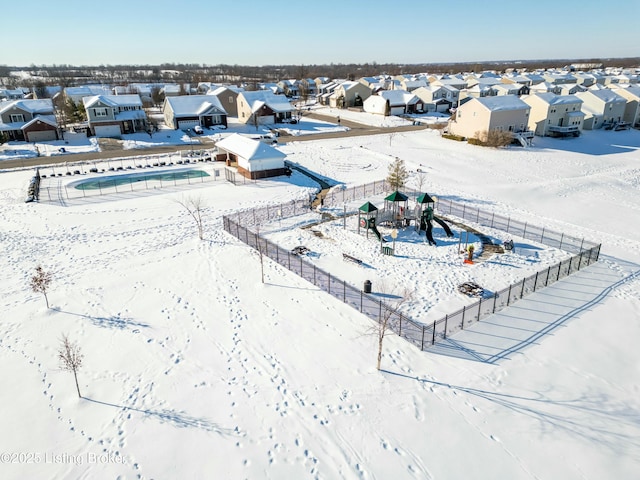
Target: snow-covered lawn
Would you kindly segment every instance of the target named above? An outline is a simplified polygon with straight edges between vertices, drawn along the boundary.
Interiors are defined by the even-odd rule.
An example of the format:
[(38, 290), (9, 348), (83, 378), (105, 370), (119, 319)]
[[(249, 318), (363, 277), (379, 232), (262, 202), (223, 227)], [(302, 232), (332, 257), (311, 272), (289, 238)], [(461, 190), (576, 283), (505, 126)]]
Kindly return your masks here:
[[(603, 244), (601, 262), (504, 314), (513, 320), (512, 331), (470, 330), (450, 340), (464, 343), (468, 359), (489, 340), (526, 335), (519, 349), (499, 351), (495, 363), (461, 359), (454, 349), (422, 352), (392, 334), (385, 339), (381, 371), (375, 370), (376, 340), (366, 333), (372, 323), (364, 316), (272, 262), (265, 260), (263, 284), (259, 254), (222, 231), (221, 216), (243, 209), (309, 198), (312, 188), (301, 174), (237, 186), (221, 181), (194, 189), (62, 206), (51, 203), (23, 203), (31, 171), (0, 173), (1, 310), (0, 319), (1, 405), (0, 474), (1, 478), (148, 478), (497, 479), (632, 479), (640, 469), (640, 362), (638, 358), (640, 269), (640, 131), (594, 131), (572, 140), (536, 139), (534, 148), (487, 149), (445, 140), (430, 131), (289, 143), (280, 147), (289, 159), (336, 183), (355, 185), (383, 179), (394, 157), (403, 158), (412, 174), (410, 187), (420, 181), (418, 169), (426, 173), (422, 189), (443, 199), (451, 199)], [(422, 314), (432, 303), (453, 301), (449, 287), (468, 277), (493, 288), (534, 262), (517, 254), (463, 268), (453, 245), (438, 232), (441, 245), (429, 248), (412, 230), (399, 233), (396, 258), (378, 256), (378, 242), (338, 220), (318, 225), (324, 239), (282, 222), (264, 231), (290, 247), (302, 243), (318, 254), (314, 261), (356, 283), (390, 277), (407, 286), (431, 282), (428, 301), (411, 306)], [(61, 370), (56, 357), (62, 333), (80, 346), (85, 360), (78, 377), (83, 398), (78, 399), (72, 374)], [(204, 200), (205, 240), (198, 240), (194, 221), (177, 201), (192, 195)], [(38, 264), (53, 273), (47, 310), (43, 296), (32, 292), (28, 284)], [(544, 321), (523, 324), (523, 317), (571, 301), (571, 310), (554, 317), (555, 329), (544, 331)], [(338, 251), (363, 257), (366, 268), (343, 262)]]

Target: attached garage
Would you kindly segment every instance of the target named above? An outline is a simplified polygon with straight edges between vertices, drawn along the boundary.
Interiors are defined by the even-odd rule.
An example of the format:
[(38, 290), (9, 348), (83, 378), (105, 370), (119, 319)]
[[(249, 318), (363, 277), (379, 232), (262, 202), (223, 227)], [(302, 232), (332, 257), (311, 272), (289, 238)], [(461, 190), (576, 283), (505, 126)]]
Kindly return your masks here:
[(56, 131), (55, 130), (34, 131), (30, 131), (25, 133), (25, 138), (27, 142), (39, 142), (54, 141), (58, 139)]
[(121, 131), (119, 125), (104, 125), (102, 126), (95, 126), (94, 128), (95, 132), (95, 136), (100, 137), (121, 137)]
[(199, 120), (179, 120), (178, 123), (178, 129), (182, 130), (193, 129), (193, 127), (200, 125), (200, 124)]
[(275, 122), (275, 116), (273, 115), (266, 115), (262, 116), (258, 116), (258, 123), (261, 125), (270, 124), (274, 124)]

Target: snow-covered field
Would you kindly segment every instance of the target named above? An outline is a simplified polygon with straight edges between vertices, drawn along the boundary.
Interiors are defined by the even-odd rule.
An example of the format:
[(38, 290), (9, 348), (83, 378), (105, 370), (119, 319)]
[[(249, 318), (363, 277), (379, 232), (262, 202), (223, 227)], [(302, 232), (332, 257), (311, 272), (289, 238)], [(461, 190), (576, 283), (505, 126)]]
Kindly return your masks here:
[[(640, 268), (640, 131), (594, 131), (572, 140), (537, 139), (533, 148), (486, 149), (445, 140), (431, 131), (289, 143), (280, 147), (291, 160), (335, 182), (356, 185), (384, 178), (394, 157), (403, 158), (412, 172), (411, 187), (419, 180), (417, 169), (426, 172), (424, 191), (604, 244), (600, 263), (504, 313), (519, 327), (524, 316), (571, 299), (578, 304), (545, 334), (531, 321), (525, 347), (504, 351), (498, 362), (471, 361), (439, 351), (421, 352), (393, 335), (386, 337), (381, 371), (375, 370), (376, 340), (367, 334), (370, 320), (268, 260), (262, 284), (259, 255), (222, 231), (221, 216), (240, 209), (307, 198), (313, 187), (301, 174), (237, 187), (220, 181), (199, 188), (65, 207), (49, 203), (23, 203), (31, 171), (0, 173), (1, 307), (0, 327), (1, 403), (0, 477), (5, 478), (299, 478), (568, 479), (635, 478), (640, 468), (640, 361), (638, 356)], [(282, 243), (304, 244), (321, 254), (315, 259), (355, 283), (362, 281), (360, 267), (332, 259), (332, 250), (362, 255), (375, 286), (384, 276), (405, 276), (409, 256), (415, 256), (416, 270), (402, 279), (408, 285), (424, 281), (422, 269), (434, 277), (431, 293), (446, 305), (455, 270), (489, 285), (529, 267), (530, 260), (508, 255), (462, 269), (461, 257), (441, 234), (438, 247), (428, 247), (409, 230), (395, 241), (400, 258), (377, 257), (377, 243), (336, 222), (318, 226), (332, 239), (307, 236), (301, 229), (271, 228)], [(85, 359), (78, 376), (83, 399), (78, 399), (72, 375), (61, 370), (56, 357), (62, 333), (80, 345)], [(199, 241), (193, 220), (177, 201), (193, 194), (205, 202), (205, 240)], [(32, 292), (28, 283), (38, 263), (54, 274), (47, 310), (43, 296)], [(451, 340), (465, 344), (468, 354), (491, 340), (479, 324)], [(475, 343), (468, 341), (474, 333), (487, 337)]]

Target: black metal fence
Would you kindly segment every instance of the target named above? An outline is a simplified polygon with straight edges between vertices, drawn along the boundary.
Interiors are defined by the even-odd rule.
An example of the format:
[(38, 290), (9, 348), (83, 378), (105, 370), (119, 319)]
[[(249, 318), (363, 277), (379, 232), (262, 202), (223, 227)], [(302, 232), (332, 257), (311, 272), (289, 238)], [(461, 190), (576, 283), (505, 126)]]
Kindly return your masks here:
[[(439, 341), (505, 308), (532, 293), (548, 286), (594, 263), (598, 260), (601, 245), (526, 223), (499, 216), (452, 201), (440, 200), (438, 204), (438, 212), (456, 216), (480, 225), (504, 231), (512, 235), (528, 239), (572, 253), (571, 257), (521, 280), (505, 288), (432, 322), (427, 323), (410, 318), (383, 302), (308, 262), (303, 256), (296, 255), (261, 237), (246, 226), (302, 214), (310, 210), (309, 202), (302, 201), (239, 212), (223, 218), (224, 229), (243, 242), (262, 253), (286, 268), (379, 323), (384, 321), (389, 329), (419, 348), (424, 350)], [(384, 192), (376, 191), (387, 182), (376, 182), (365, 186), (339, 191), (332, 199), (333, 205)]]

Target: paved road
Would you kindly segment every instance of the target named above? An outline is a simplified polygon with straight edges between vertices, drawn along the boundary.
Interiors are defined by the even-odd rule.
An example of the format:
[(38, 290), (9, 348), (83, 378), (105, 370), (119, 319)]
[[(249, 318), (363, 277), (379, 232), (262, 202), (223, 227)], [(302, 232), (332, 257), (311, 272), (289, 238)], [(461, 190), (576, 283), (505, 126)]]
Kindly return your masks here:
[[(108, 149), (98, 152), (92, 152), (58, 155), (47, 157), (37, 157), (22, 159), (0, 161), (0, 169), (29, 168), (41, 165), (45, 165), (80, 162), (125, 157), (172, 153), (178, 151), (190, 150), (195, 147), (202, 148), (212, 147), (214, 142), (202, 137), (194, 137), (200, 141), (200, 145), (170, 145), (136, 150)], [(412, 125), (397, 127), (375, 127), (341, 119), (340, 124), (350, 129), (348, 131), (340, 132), (333, 132), (295, 136), (281, 136), (277, 139), (279, 144), (284, 144), (293, 141), (306, 141), (323, 139), (372, 135), (427, 129), (425, 125)], [(336, 124), (336, 117), (312, 113), (305, 116)]]

